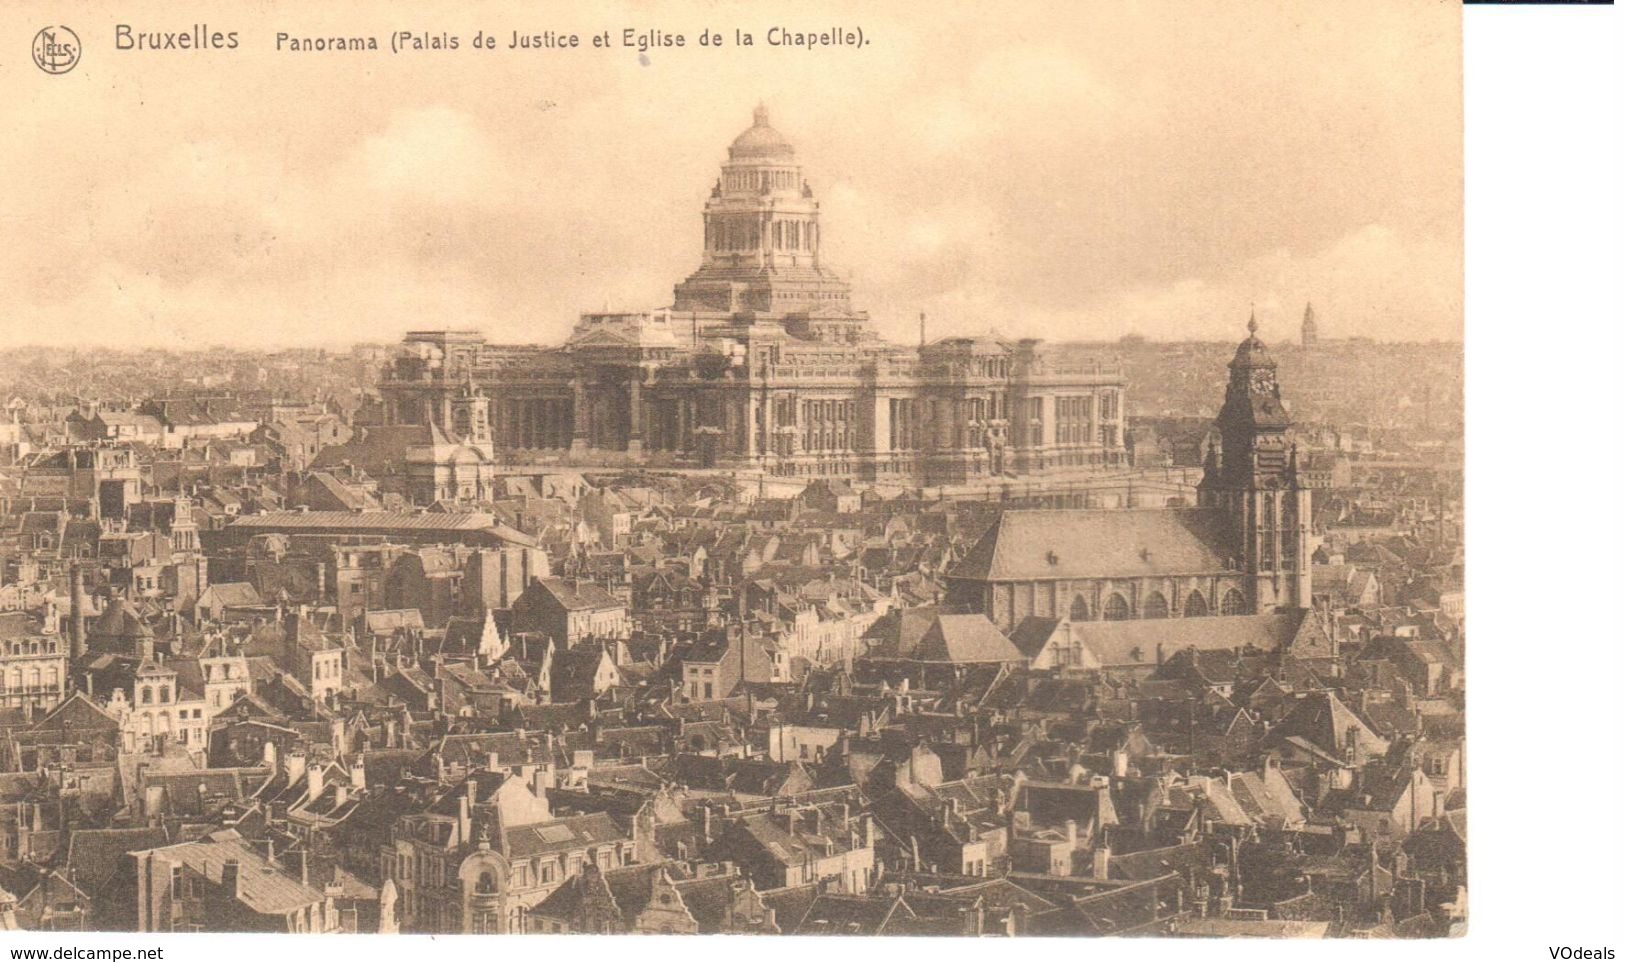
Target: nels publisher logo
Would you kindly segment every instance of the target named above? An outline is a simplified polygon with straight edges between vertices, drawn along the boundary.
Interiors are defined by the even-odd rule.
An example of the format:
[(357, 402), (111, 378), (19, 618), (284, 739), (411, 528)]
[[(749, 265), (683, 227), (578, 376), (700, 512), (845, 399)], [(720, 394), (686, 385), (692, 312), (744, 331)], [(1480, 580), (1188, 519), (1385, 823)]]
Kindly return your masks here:
[(63, 74), (72, 70), (80, 60), (81, 44), (76, 32), (65, 26), (55, 26), (42, 29), (35, 35), (32, 47), (33, 60), (40, 69), (49, 74)]

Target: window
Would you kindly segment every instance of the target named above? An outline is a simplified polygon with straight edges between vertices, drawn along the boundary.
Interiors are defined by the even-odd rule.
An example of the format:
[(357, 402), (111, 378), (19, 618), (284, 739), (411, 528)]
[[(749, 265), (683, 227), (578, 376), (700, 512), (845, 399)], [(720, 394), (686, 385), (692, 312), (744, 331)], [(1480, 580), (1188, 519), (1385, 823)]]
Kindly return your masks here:
[(1221, 604), (1221, 614), (1228, 616), (1245, 614), (1246, 609), (1246, 602), (1244, 596), (1236, 589), (1232, 588), (1226, 591)]
[(1119, 594), (1113, 593), (1105, 603), (1103, 611), (1103, 619), (1109, 621), (1129, 620), (1130, 616), (1130, 609), (1125, 599)]
[(1090, 611), (1088, 601), (1080, 594), (1075, 596), (1071, 604), (1069, 619), (1075, 621), (1085, 621), (1090, 619)]
[(1187, 597), (1184, 608), (1184, 617), (1206, 617), (1209, 613), (1209, 607), (1204, 597), (1198, 591), (1192, 591)]
[(1145, 600), (1142, 611), (1142, 617), (1149, 619), (1160, 619), (1169, 617), (1169, 606), (1165, 597), (1161, 592), (1153, 591)]

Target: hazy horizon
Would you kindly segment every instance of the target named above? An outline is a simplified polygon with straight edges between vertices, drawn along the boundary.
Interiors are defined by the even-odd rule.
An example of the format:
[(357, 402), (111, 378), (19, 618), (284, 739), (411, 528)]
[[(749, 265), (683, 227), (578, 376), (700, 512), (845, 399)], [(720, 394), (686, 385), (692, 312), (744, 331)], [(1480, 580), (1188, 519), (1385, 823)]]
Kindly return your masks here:
[[(1231, 4), (1164, 0), (1127, 11), (1104, 4), (1035, 4), (1003, 18), (965, 2), (933, 4), (930, 17), (837, 4), (828, 19), (864, 24), (873, 46), (857, 53), (655, 51), (568, 61), (561, 55), (372, 59), (246, 51), (232, 58), (119, 55), (108, 49), (112, 23), (81, 23), (86, 58), (73, 74), (48, 78), (25, 59), (0, 64), (13, 99), (0, 195), (24, 239), (0, 268), (6, 338), (68, 345), (289, 347), (392, 342), (409, 329), (476, 328), (498, 343), (560, 343), (581, 311), (659, 309), (700, 259), (700, 209), (731, 141), (763, 100), (822, 203), (824, 254), (887, 339), (912, 344), (922, 310), (932, 337), (985, 333), (1101, 342), (1136, 333), (1153, 340), (1238, 340), (1254, 305), (1267, 342), (1295, 340), (1304, 302), (1314, 302), (1323, 337), (1409, 342), (1462, 340), (1460, 8), (1400, 1), (1338, 6), (1278, 0), (1237, 15)], [(250, 40), (274, 29), (329, 35), (392, 22), (385, 8), (365, 3), (299, 14), (246, 9), (224, 15)], [(674, 30), (755, 22), (751, 7), (696, 3), (660, 11)], [(644, 8), (550, 13), (550, 30), (647, 21)], [(118, 14), (122, 22), (168, 22), (159, 5), (139, 4)], [(475, 6), (461, 24), (528, 28)], [(0, 11), (3, 27), (21, 32), (20, 11)]]

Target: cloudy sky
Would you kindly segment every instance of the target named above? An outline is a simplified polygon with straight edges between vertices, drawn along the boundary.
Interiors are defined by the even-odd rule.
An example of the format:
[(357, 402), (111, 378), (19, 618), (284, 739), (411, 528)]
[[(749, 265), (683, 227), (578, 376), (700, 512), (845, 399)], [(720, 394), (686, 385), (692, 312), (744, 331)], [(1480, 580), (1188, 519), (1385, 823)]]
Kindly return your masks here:
[[(1461, 322), (1460, 3), (1158, 0), (987, 5), (938, 1), (914, 4), (595, 4), (416, 4), (410, 17), (363, 2), (247, 5), (235, 14), (200, 5), (6, 4), (0, 34), (12, 48), (52, 21), (74, 27), (86, 49), (72, 73), (47, 77), (27, 59), (0, 58), (0, 201), (10, 237), (0, 265), (0, 333), (8, 343), (322, 345), (397, 338), (406, 329), (473, 325), (499, 340), (549, 342), (564, 336), (580, 310), (658, 308), (699, 261), (700, 209), (730, 142), (760, 99), (792, 142), (823, 205), (826, 260), (847, 276), (885, 334), (910, 339), (924, 310), (933, 334), (986, 332), (1057, 339), (1234, 337), (1254, 303), (1265, 332), (1289, 336), (1310, 299), (1327, 335), (1458, 339)], [(473, 51), (474, 32), (618, 31), (625, 26), (685, 33), (683, 50)], [(394, 29), (458, 33), (461, 50), (413, 55), (276, 53), (274, 36), (387, 35)], [(117, 22), (148, 30), (237, 30), (237, 51), (116, 52)], [(862, 26), (869, 46), (812, 52), (762, 43), (773, 24), (805, 29)], [(700, 28), (756, 33), (754, 49), (695, 47)]]

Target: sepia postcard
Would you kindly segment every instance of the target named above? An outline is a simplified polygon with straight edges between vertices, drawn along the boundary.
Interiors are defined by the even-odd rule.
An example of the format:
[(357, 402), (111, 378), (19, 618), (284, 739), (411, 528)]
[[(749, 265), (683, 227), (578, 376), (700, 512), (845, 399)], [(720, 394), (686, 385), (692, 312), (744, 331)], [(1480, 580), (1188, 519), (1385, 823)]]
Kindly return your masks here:
[(0, 286), (0, 931), (65, 933), (656, 934), (1427, 939), (1463, 935), (1468, 916), (1463, 489), (1463, 119), (1461, 6), (1432, 0), (832, 3), (24, 3), (0, 8), (0, 202), (10, 233)]

